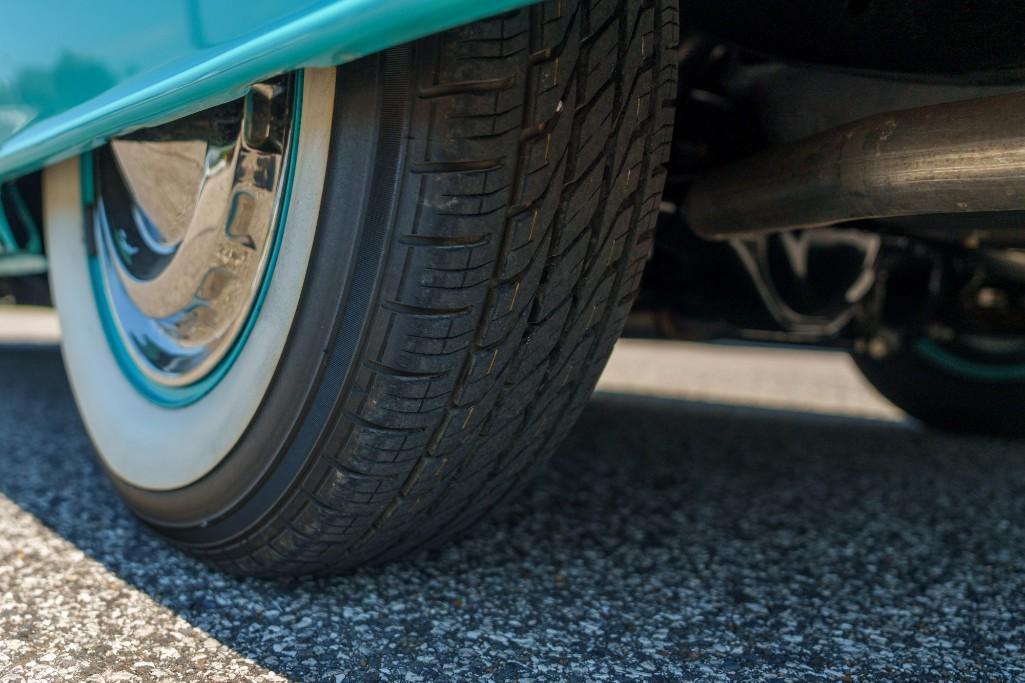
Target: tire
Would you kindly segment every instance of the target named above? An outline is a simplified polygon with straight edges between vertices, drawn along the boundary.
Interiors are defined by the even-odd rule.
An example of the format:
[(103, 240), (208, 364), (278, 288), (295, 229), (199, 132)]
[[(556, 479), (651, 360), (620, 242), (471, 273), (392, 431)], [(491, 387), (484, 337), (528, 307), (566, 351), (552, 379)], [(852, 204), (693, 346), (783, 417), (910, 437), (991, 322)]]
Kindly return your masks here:
[[(675, 0), (609, 2), (553, 0), (406, 44), (338, 68), (333, 78), (307, 71), (296, 174), (281, 256), (250, 339), (223, 381), (194, 405), (181, 410), (156, 406), (125, 412), (126, 396), (94, 385), (117, 384), (92, 305), (83, 298), (81, 221), (74, 163), (47, 170), (46, 193), (54, 294), (62, 322), (66, 365), (87, 428), (117, 491), (140, 518), (186, 551), (228, 572), (266, 576), (333, 572), (398, 558), (442, 542), (468, 527), (513, 493), (562, 440), (586, 403), (625, 321), (651, 247), (671, 135), (678, 19)], [(155, 487), (144, 479), (178, 461), (212, 464), (196, 479), (167, 476)], [(332, 102), (315, 98), (338, 82)]]
[(879, 360), (860, 354), (854, 356), (855, 363), (869, 382), (885, 397), (913, 417), (938, 430), (1018, 437), (1025, 437), (1025, 421), (1022, 417), (1021, 406), (1025, 404), (1025, 374), (1021, 365), (1013, 370), (996, 364), (985, 365), (955, 357), (929, 342), (920, 341), (906, 344), (891, 354)]

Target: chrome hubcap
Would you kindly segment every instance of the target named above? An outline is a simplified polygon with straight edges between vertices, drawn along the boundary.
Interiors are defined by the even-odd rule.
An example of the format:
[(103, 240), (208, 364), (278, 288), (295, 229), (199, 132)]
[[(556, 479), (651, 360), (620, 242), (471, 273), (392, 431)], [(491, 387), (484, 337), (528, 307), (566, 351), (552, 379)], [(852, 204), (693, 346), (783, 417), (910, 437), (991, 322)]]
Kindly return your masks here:
[(245, 98), (173, 123), (114, 140), (95, 155), (95, 194), (93, 228), (101, 303), (107, 307), (119, 344), (132, 368), (148, 381), (163, 387), (186, 387), (204, 379), (225, 360), (240, 340), (266, 278), (276, 240), (293, 128), (295, 83), (291, 76), (254, 85)]

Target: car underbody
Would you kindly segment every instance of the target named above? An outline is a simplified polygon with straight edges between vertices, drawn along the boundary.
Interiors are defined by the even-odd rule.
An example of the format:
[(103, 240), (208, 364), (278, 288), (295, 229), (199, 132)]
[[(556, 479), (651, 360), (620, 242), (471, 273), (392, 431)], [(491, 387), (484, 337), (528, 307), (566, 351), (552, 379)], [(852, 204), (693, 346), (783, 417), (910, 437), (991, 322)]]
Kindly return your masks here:
[[(880, 359), (919, 336), (944, 343), (960, 336), (967, 344), (1013, 349), (1024, 327), (1025, 259), (1019, 172), (1022, 56), (1012, 40), (981, 39), (993, 27), (988, 14), (954, 7), (919, 9), (912, 3), (759, 3), (695, 3), (694, 10), (706, 28), (682, 37), (676, 133), (654, 253), (629, 330), (633, 333), (684, 339), (738, 338), (752, 340), (836, 345)], [(1018, 8), (987, 2), (1012, 25)]]

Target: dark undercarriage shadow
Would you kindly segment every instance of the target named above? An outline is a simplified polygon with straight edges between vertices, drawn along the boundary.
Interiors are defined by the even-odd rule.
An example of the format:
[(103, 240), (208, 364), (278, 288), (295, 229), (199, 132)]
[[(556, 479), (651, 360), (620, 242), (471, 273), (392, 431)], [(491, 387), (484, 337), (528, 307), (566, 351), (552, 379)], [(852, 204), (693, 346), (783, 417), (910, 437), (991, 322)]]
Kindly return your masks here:
[(279, 581), (240, 580), (212, 572), (152, 536), (120, 505), (95, 462), (54, 349), (0, 349), (0, 492), (116, 575), (245, 657), (289, 677), (315, 680), (339, 674), (370, 679), (380, 670), (416, 672), (426, 680), (442, 678), (575, 678), (575, 662), (604, 665), (612, 679), (647, 674), (671, 679), (762, 668), (788, 678), (823, 671), (885, 675), (886, 656), (901, 663), (903, 674), (949, 676), (1013, 671), (1025, 607), (1025, 444), (1001, 440), (940, 435), (893, 423), (598, 393), (559, 454), (521, 497), (451, 547), (405, 562), (330, 579)]

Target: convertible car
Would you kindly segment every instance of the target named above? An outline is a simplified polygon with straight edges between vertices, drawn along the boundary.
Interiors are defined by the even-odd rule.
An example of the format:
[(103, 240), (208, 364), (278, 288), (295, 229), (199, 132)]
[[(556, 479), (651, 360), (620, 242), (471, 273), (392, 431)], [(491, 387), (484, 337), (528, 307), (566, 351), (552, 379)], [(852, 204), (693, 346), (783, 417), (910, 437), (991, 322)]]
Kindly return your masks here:
[(129, 508), (156, 532), (219, 569), (268, 576), (342, 571), (434, 546), (461, 532), (523, 487), (572, 427), (622, 331), (678, 339), (829, 345), (849, 350), (870, 382), (911, 415), (934, 427), (1023, 436), (1025, 420), (1025, 4), (999, 0), (969, 3), (854, 0), (250, 0), (244, 7), (211, 0), (36, 2), (4, 6), (0, 37), (0, 296), (18, 303), (54, 303), (60, 319), (64, 362), (82, 418), (105, 472)]

